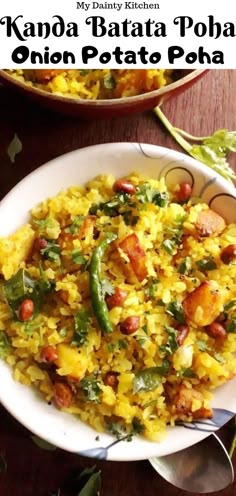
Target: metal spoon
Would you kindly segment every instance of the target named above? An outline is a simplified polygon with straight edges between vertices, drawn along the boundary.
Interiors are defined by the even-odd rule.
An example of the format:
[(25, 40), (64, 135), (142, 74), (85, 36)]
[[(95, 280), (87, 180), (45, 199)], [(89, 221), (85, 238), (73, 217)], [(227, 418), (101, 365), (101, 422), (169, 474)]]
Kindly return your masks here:
[(149, 460), (154, 469), (167, 481), (178, 488), (195, 493), (206, 493), (217, 492), (225, 488), (233, 482), (234, 478), (234, 469), (229, 455), (225, 447), (219, 438), (214, 433), (200, 442), (188, 448), (170, 455), (158, 458), (153, 458)]

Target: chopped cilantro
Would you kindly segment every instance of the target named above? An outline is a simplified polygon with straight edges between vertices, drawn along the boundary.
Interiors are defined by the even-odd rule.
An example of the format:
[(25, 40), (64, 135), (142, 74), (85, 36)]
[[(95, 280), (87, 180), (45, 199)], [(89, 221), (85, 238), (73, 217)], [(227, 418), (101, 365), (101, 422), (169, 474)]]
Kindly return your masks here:
[(226, 331), (229, 333), (234, 333), (235, 335), (236, 331), (236, 317), (233, 317), (232, 319), (227, 322), (226, 327)]
[(79, 347), (87, 343), (88, 333), (89, 329), (90, 319), (89, 313), (87, 309), (81, 309), (75, 314), (74, 319), (74, 324), (75, 328), (71, 344), (74, 346), (78, 346)]
[(76, 234), (79, 230), (85, 217), (82, 215), (80, 215), (75, 217), (71, 225), (66, 228), (65, 229), (65, 233)]
[(183, 369), (177, 373), (177, 376), (180, 377), (188, 378), (192, 378), (196, 377), (196, 375), (191, 368), (187, 368)]
[(80, 386), (82, 390), (87, 401), (90, 401), (95, 403), (99, 403), (99, 399), (101, 390), (101, 382), (96, 379), (96, 378), (92, 376), (90, 376), (83, 378), (80, 382)]
[(10, 342), (7, 336), (4, 331), (0, 330), (0, 358), (4, 358), (6, 355), (10, 347)]
[(143, 433), (144, 429), (144, 427), (140, 420), (136, 417), (134, 417), (132, 421), (132, 434), (139, 434)]
[(187, 321), (186, 320), (184, 313), (183, 308), (181, 303), (177, 301), (172, 301), (167, 305), (166, 309), (166, 313), (167, 313), (171, 316), (178, 322), (182, 324), (183, 324)]
[(219, 363), (224, 364), (226, 363), (226, 360), (225, 359), (220, 353), (216, 352), (214, 353), (214, 357)]
[(56, 222), (54, 218), (48, 217), (44, 219), (33, 219), (33, 224), (37, 227), (40, 234), (44, 233), (47, 229), (53, 229), (57, 224), (57, 220)]
[(213, 270), (217, 268), (217, 264), (216, 263), (212, 257), (207, 257), (207, 258), (200, 260), (196, 261), (196, 265), (198, 268), (199, 269), (203, 271), (208, 271)]
[(197, 340), (196, 343), (198, 347), (199, 351), (203, 352), (208, 351), (212, 350), (211, 349), (211, 348), (208, 344), (208, 343), (203, 340)]
[(85, 265), (87, 263), (87, 259), (82, 255), (80, 250), (79, 249), (75, 249), (71, 252), (71, 256), (74, 263), (80, 265)]
[(103, 79), (104, 87), (109, 90), (111, 90), (115, 88), (116, 86), (116, 81), (114, 77), (113, 78), (112, 74), (109, 73), (105, 75)]
[(134, 216), (132, 210), (128, 210), (123, 213), (123, 218), (126, 225), (135, 226), (137, 223), (139, 219), (139, 217), (138, 216)]
[(173, 255), (174, 251), (176, 247), (176, 244), (174, 240), (169, 239), (165, 239), (162, 244), (162, 246), (169, 255)]
[(107, 349), (109, 353), (113, 353), (114, 349), (115, 349), (115, 345), (112, 343), (108, 343), (107, 345)]
[(60, 256), (61, 250), (59, 245), (53, 240), (47, 240), (47, 244), (45, 248), (41, 249), (40, 252), (43, 257), (44, 258), (51, 261), (52, 262), (60, 262)]
[(151, 278), (153, 279), (149, 280), (148, 285), (145, 290), (145, 294), (151, 299), (153, 299), (155, 298), (155, 294), (158, 288), (159, 279)]
[(108, 431), (118, 439), (122, 439), (121, 438), (126, 436), (127, 433), (124, 427), (121, 423), (117, 422), (109, 422), (107, 426), (108, 427)]
[(118, 347), (119, 351), (121, 349), (127, 349), (128, 347), (128, 346), (127, 342), (121, 339), (119, 339), (118, 342)]
[(169, 197), (168, 192), (158, 192), (153, 195), (152, 202), (156, 205), (162, 208), (166, 206), (168, 202)]
[(65, 327), (64, 327), (60, 329), (59, 334), (62, 338), (65, 338), (66, 337), (68, 333), (68, 329)]
[(231, 301), (226, 304), (225, 303), (224, 310), (225, 312), (226, 310), (226, 312), (230, 310), (235, 307), (236, 307), (236, 300), (231, 300)]
[(168, 337), (166, 344), (160, 346), (159, 348), (161, 353), (163, 353), (166, 355), (172, 355), (178, 348), (177, 337), (178, 331), (172, 327), (168, 327), (170, 326), (166, 327), (165, 327)]
[(187, 256), (180, 264), (177, 270), (178, 273), (187, 275), (191, 269), (191, 258)]

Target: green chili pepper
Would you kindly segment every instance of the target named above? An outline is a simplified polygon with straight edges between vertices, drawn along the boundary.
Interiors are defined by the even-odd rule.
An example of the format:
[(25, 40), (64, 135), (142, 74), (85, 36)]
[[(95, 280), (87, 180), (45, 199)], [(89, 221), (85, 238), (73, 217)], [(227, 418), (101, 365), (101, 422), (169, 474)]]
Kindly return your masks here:
[(111, 333), (113, 330), (113, 328), (109, 318), (109, 313), (102, 285), (101, 270), (101, 262), (107, 248), (110, 243), (114, 241), (118, 236), (112, 233), (107, 233), (104, 239), (95, 249), (92, 255), (89, 271), (90, 287), (90, 291), (93, 311), (96, 318), (101, 329), (105, 333)]

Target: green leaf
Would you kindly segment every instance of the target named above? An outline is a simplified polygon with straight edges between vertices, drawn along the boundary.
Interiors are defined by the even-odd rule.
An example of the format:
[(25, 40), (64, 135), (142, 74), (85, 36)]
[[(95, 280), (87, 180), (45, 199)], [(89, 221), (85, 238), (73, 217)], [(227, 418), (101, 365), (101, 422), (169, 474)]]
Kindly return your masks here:
[(236, 299), (232, 300), (226, 304), (225, 303), (224, 310), (225, 312), (226, 310), (226, 312), (230, 310), (235, 307), (236, 307)]
[(5, 358), (9, 350), (10, 346), (10, 342), (7, 336), (4, 331), (0, 330), (0, 358)]
[(198, 347), (199, 351), (203, 352), (207, 351), (211, 351), (211, 347), (208, 344), (208, 343), (203, 340), (197, 340), (196, 343)]
[(158, 288), (158, 283), (161, 282), (157, 279), (153, 278), (150, 280), (149, 280), (147, 288), (145, 289), (145, 293), (150, 299), (154, 299), (155, 298), (155, 294)]
[(35, 445), (44, 450), (49, 451), (55, 451), (57, 448), (55, 446), (48, 442), (35, 435), (32, 435), (31, 438), (33, 441)]
[(94, 377), (93, 376), (89, 376), (84, 378), (80, 381), (80, 386), (82, 390), (87, 401), (90, 401), (95, 403), (99, 403), (99, 399), (101, 391), (101, 382)]
[(170, 239), (165, 239), (162, 244), (162, 246), (168, 254), (173, 255), (174, 251), (175, 251), (176, 245), (175, 241)]
[(20, 153), (22, 150), (22, 143), (17, 134), (15, 132), (14, 136), (7, 149), (7, 154), (10, 159), (11, 163), (15, 163), (15, 159), (16, 155)]
[(217, 268), (217, 264), (216, 263), (212, 257), (207, 257), (207, 258), (200, 260), (196, 261), (197, 268), (203, 271), (209, 271), (214, 270)]
[(101, 473), (100, 471), (93, 474), (83, 488), (79, 493), (78, 496), (98, 496), (101, 486)]
[[(161, 110), (160, 107), (155, 107), (154, 112), (179, 145), (191, 156), (195, 158), (211, 168), (221, 175), (229, 181), (236, 180), (236, 174), (230, 167), (227, 161), (227, 154), (231, 151), (235, 152), (235, 131), (230, 131), (223, 129), (216, 131), (212, 136), (206, 137), (195, 137), (180, 129), (174, 128), (170, 122)], [(191, 142), (199, 142), (203, 144), (193, 145), (188, 142), (187, 139)]]
[(225, 153), (232, 152), (236, 152), (236, 131), (229, 131), (226, 129), (222, 129), (213, 133), (213, 135), (208, 137), (203, 140), (203, 143), (206, 145), (215, 147), (215, 148), (224, 150)]
[(166, 309), (166, 313), (173, 317), (176, 321), (182, 324), (183, 324), (187, 321), (186, 320), (182, 305), (180, 302), (176, 301), (172, 301), (167, 305)]
[(159, 348), (160, 352), (165, 354), (166, 355), (172, 355), (178, 348), (177, 338), (178, 332), (177, 330), (173, 328), (168, 326), (169, 327), (165, 327), (165, 329), (168, 335), (168, 338), (166, 344), (160, 346)]
[(5, 473), (7, 470), (7, 462), (3, 454), (1, 452), (0, 455), (0, 473)]
[(59, 245), (53, 240), (47, 240), (47, 244), (46, 247), (40, 250), (41, 255), (46, 259), (51, 261), (52, 262), (60, 262), (60, 256), (61, 250)]
[(144, 427), (140, 420), (136, 417), (134, 417), (132, 421), (132, 434), (142, 434), (145, 428)]
[(128, 346), (127, 342), (122, 339), (119, 339), (118, 342), (118, 347), (119, 351), (121, 349), (127, 349), (128, 347)]
[(186, 257), (180, 264), (177, 270), (178, 273), (188, 275), (192, 267), (192, 265), (191, 258), (187, 256)]
[(169, 198), (168, 192), (159, 192), (155, 194), (154, 193), (152, 200), (153, 203), (158, 206), (162, 208), (166, 206), (168, 202)]
[(37, 280), (32, 278), (28, 271), (24, 269), (20, 269), (17, 273), (4, 284), (3, 289), (4, 296), (8, 304), (17, 318), (17, 311), (22, 301), (26, 299), (31, 299), (34, 303), (34, 310), (33, 319), (39, 311), (43, 301), (44, 296), (50, 291), (54, 288), (54, 283), (49, 281)]
[(226, 363), (226, 360), (225, 359), (220, 353), (216, 352), (214, 353), (214, 357), (219, 363), (224, 364)]
[(71, 256), (74, 263), (80, 265), (85, 265), (87, 263), (87, 259), (82, 255), (80, 250), (79, 249), (75, 249), (71, 252)]
[(196, 377), (196, 375), (191, 368), (187, 368), (181, 371), (181, 376), (187, 378), (192, 378)]
[(226, 329), (227, 332), (230, 333), (236, 334), (236, 318), (233, 318), (227, 322)]
[(71, 225), (66, 228), (65, 229), (65, 233), (76, 234), (79, 230), (82, 224), (85, 217), (82, 215), (78, 215), (80, 216), (76, 216), (71, 224)]
[(137, 223), (139, 219), (139, 217), (133, 214), (132, 210), (128, 210), (123, 213), (122, 213), (124, 221), (126, 225), (135, 226)]
[(91, 319), (89, 313), (87, 309), (81, 309), (75, 314), (74, 318), (74, 322), (75, 328), (71, 343), (73, 345), (71, 346), (76, 346), (80, 347), (85, 344), (87, 343), (89, 328), (90, 322), (91, 324)]
[(66, 337), (68, 333), (68, 329), (65, 327), (64, 327), (60, 329), (59, 334), (62, 338), (65, 338)]
[(161, 382), (161, 377), (165, 375), (169, 369), (170, 363), (166, 360), (164, 360), (162, 366), (158, 367), (152, 367), (138, 371), (135, 376), (133, 383), (133, 393), (135, 394), (140, 391), (154, 391), (158, 387)]
[(109, 90), (111, 90), (115, 88), (116, 86), (116, 81), (114, 77), (113, 78), (112, 74), (109, 73), (105, 75), (103, 79), (104, 87)]
[(45, 234), (46, 230), (49, 229), (54, 229), (54, 228), (59, 226), (57, 220), (50, 217), (48, 217), (44, 219), (33, 219), (33, 223), (37, 228), (39, 232), (39, 234)]
[(127, 432), (122, 424), (118, 422), (108, 422), (107, 427), (109, 432), (113, 435), (118, 439), (120, 439), (126, 436), (127, 434)]

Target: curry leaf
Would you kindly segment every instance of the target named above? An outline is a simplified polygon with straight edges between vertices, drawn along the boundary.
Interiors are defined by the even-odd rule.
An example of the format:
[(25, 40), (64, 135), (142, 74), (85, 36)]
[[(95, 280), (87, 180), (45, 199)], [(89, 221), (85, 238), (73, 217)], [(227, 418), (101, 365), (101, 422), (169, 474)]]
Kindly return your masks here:
[(167, 373), (169, 366), (169, 362), (167, 360), (163, 362), (163, 366), (159, 367), (152, 367), (138, 371), (135, 376), (134, 378), (133, 385), (133, 393), (135, 394), (140, 391), (153, 391), (158, 387), (161, 382), (161, 377), (165, 375)]
[(0, 455), (0, 473), (3, 473), (7, 471), (7, 462), (3, 454), (1, 452)]
[(35, 435), (32, 435), (31, 438), (33, 441), (35, 445), (44, 450), (49, 451), (55, 451), (57, 448), (55, 446), (39, 437)]
[(15, 163), (15, 159), (16, 155), (20, 153), (22, 150), (22, 143), (17, 134), (15, 132), (15, 134), (7, 149), (7, 155), (9, 156), (11, 163)]

